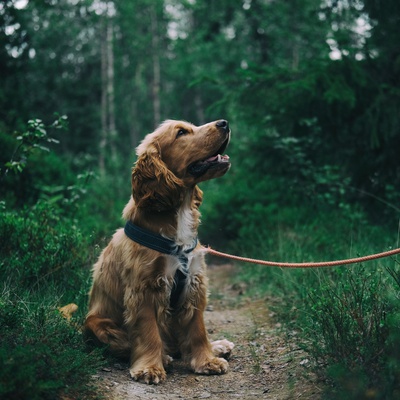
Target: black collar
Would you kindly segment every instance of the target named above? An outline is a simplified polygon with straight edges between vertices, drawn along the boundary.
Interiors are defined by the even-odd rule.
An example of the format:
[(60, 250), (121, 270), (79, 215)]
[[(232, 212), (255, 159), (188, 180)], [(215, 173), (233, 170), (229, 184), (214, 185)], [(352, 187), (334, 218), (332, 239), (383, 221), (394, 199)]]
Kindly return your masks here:
[(174, 277), (174, 284), (171, 293), (170, 306), (175, 309), (186, 282), (186, 278), (189, 271), (188, 266), (188, 254), (192, 252), (197, 245), (198, 241), (197, 236), (194, 240), (190, 248), (184, 249), (183, 245), (177, 245), (174, 241), (135, 225), (132, 221), (127, 221), (125, 225), (124, 231), (127, 237), (128, 237), (133, 241), (139, 244), (162, 253), (170, 255), (177, 256), (181, 264), (181, 268), (178, 268)]
[(131, 221), (127, 221), (124, 230), (126, 235), (132, 240), (144, 246), (162, 253), (179, 257), (185, 257), (194, 250), (198, 243), (197, 236), (194, 240), (190, 248), (184, 250), (184, 246), (178, 245), (172, 240), (166, 238), (158, 234), (152, 232), (146, 229), (140, 227), (136, 225)]

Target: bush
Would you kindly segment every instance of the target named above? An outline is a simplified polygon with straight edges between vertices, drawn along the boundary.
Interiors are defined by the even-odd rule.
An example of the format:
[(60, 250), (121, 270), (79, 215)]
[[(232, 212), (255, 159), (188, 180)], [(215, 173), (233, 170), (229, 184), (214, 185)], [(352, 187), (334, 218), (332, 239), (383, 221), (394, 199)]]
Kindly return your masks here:
[[(273, 301), (268, 304), (285, 323), (285, 331), (290, 335), (296, 334), (300, 344), (308, 353), (318, 375), (328, 383), (324, 398), (357, 400), (362, 398), (391, 399), (399, 397), (400, 387), (398, 377), (400, 373), (400, 269), (398, 259), (383, 259), (361, 265), (313, 270), (302, 270), (282, 269), (245, 265), (237, 279), (249, 282), (249, 295), (262, 295), (266, 293), (273, 296)], [(336, 221), (328, 226), (316, 213), (308, 224), (288, 229), (283, 222), (267, 234), (264, 230), (252, 247), (247, 246), (247, 252), (258, 255), (262, 259), (299, 262), (346, 258), (349, 253), (354, 256), (368, 254), (383, 250), (388, 243), (387, 234), (384, 230), (368, 226), (371, 235), (365, 235), (365, 227), (362, 223), (359, 232), (354, 226), (346, 231), (344, 218), (342, 229), (337, 216), (324, 214), (325, 221)], [(352, 240), (352, 247), (350, 253), (345, 244)]]
[[(93, 248), (92, 237), (82, 234), (80, 227), (85, 223), (77, 218), (90, 174), (81, 174), (75, 184), (71, 186), (69, 168), (63, 168), (63, 161), (52, 153), (44, 153), (43, 142), (55, 143), (48, 136), (44, 125), (39, 120), (31, 120), (25, 133), (16, 138), (20, 143), (9, 162), (3, 163), (0, 178), (3, 187), (0, 220), (0, 279), (4, 286), (0, 290), (0, 324), (2, 332), (0, 338), (0, 398), (15, 399), (98, 398), (90, 383), (92, 375), (101, 363), (101, 354), (96, 350), (89, 353), (83, 340), (80, 330), (87, 307), (87, 295), (90, 285), (90, 274), (88, 266), (92, 264), (96, 254), (89, 249)], [(72, 302), (79, 304), (79, 310), (72, 325), (61, 317), (58, 308)], [(57, 120), (51, 127), (59, 127)], [(58, 121), (66, 122), (62, 116)]]
[(84, 269), (88, 262), (88, 243), (84, 241), (78, 228), (67, 219), (61, 215), (59, 210), (53, 206), (43, 202), (39, 202), (32, 208), (26, 208), (20, 212), (14, 211), (3, 211), (0, 218), (0, 235), (3, 239), (0, 244), (1, 267), (0, 276), (2, 280), (9, 279), (25, 288), (30, 288), (50, 281), (55, 282), (66, 291), (70, 289), (76, 290), (80, 283)]
[(66, 127), (67, 119), (64, 115), (56, 119), (52, 124), (46, 126), (41, 120), (35, 119), (28, 121), (27, 126), (24, 132), (15, 132), (13, 136), (0, 132), (0, 144), (4, 149), (0, 156), (0, 183), (2, 187), (0, 198), (6, 201), (11, 206), (15, 207), (32, 206), (37, 202), (41, 195), (43, 186), (54, 185), (54, 181), (61, 183), (66, 187), (70, 185), (74, 179), (71, 169), (67, 163), (63, 158), (51, 151), (52, 147), (58, 144), (59, 141), (49, 136), (48, 131), (52, 131), (62, 129)]
[(5, 286), (0, 296), (0, 324), (2, 328), (2, 334), (0, 338), (0, 363), (2, 367), (0, 374), (0, 398), (37, 400), (59, 398), (61, 393), (77, 399), (77, 394), (94, 397), (94, 390), (89, 383), (91, 376), (101, 364), (99, 352), (88, 353), (86, 349), (80, 332), (61, 317), (54, 299), (58, 299), (55, 294), (43, 296), (43, 291), (40, 297), (29, 292), (21, 293), (21, 290)]
[[(318, 274), (321, 282), (319, 287), (310, 288), (305, 304), (302, 325), (307, 350), (314, 358), (319, 367), (324, 366), (328, 376), (334, 384), (333, 398), (357, 399), (362, 398), (391, 399), (400, 393), (400, 385), (397, 378), (400, 373), (400, 360), (399, 356), (400, 340), (400, 310), (398, 299), (400, 294), (399, 287), (385, 269), (373, 263), (367, 266), (361, 266), (344, 269), (336, 269), (331, 272)], [(389, 268), (399, 279), (400, 269)]]

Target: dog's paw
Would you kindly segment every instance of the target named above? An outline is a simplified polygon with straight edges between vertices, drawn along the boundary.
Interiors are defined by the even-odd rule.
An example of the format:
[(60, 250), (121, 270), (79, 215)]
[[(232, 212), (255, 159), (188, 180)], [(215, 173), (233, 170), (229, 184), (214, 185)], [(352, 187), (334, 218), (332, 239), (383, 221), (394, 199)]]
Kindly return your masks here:
[(173, 361), (173, 357), (172, 357), (168, 355), (163, 355), (163, 363), (164, 367), (170, 365)]
[(198, 365), (197, 364), (196, 362), (192, 362), (192, 367), (195, 373), (208, 375), (223, 374), (227, 372), (228, 368), (228, 363), (225, 359), (216, 357), (208, 359), (206, 361)]
[(154, 366), (141, 369), (137, 369), (131, 368), (130, 371), (130, 376), (136, 381), (142, 382), (148, 384), (157, 384), (164, 381), (166, 378), (166, 374), (165, 369)]
[(217, 357), (221, 357), (227, 359), (229, 359), (235, 344), (225, 339), (222, 340), (219, 340), (211, 342), (212, 351), (215, 356)]
[(163, 359), (163, 365), (166, 371), (169, 372), (172, 370), (172, 366), (173, 358), (171, 356), (167, 355), (163, 355), (162, 361)]

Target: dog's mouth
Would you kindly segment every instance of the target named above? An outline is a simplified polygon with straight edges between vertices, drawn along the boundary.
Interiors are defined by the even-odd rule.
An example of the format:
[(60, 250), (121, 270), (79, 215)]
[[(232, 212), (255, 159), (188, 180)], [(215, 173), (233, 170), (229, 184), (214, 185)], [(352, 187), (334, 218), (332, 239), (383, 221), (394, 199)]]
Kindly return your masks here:
[(228, 155), (221, 155), (225, 150), (228, 145), (230, 140), (229, 134), (227, 138), (218, 150), (210, 156), (205, 159), (197, 161), (189, 165), (188, 170), (189, 173), (196, 178), (201, 176), (211, 169), (220, 170), (226, 169), (227, 170), (230, 166), (230, 160)]

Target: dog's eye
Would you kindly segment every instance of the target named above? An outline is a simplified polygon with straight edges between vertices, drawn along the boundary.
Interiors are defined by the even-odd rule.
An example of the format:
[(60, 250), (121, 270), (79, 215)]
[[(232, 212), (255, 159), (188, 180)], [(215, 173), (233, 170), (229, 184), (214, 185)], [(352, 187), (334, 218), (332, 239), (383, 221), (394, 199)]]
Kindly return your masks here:
[(182, 128), (180, 128), (177, 133), (176, 137), (177, 137), (187, 134), (187, 130), (186, 130)]

